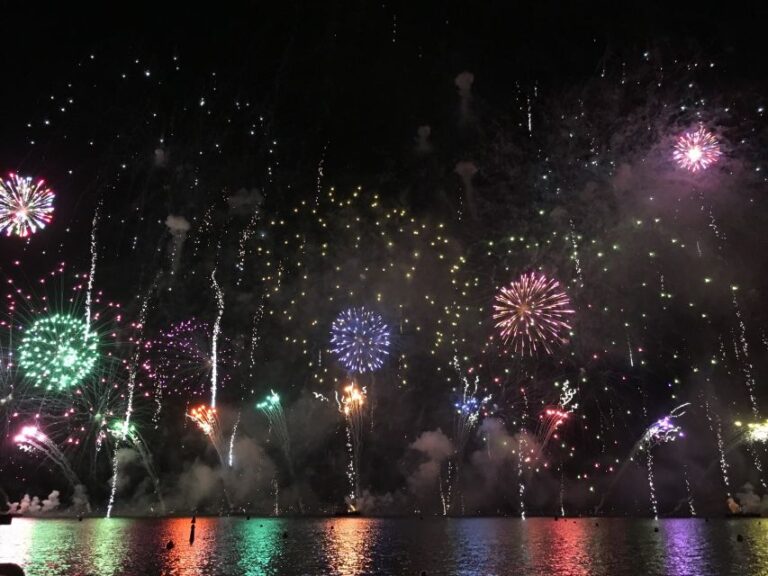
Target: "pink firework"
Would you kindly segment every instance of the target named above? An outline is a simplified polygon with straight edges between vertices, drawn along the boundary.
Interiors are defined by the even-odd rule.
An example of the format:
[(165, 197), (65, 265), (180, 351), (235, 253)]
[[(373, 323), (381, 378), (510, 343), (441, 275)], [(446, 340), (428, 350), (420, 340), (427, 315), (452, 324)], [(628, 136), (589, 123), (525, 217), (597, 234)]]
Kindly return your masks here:
[(570, 308), (570, 299), (561, 289), (559, 283), (541, 274), (532, 272), (523, 275), (508, 287), (503, 287), (495, 297), (494, 312), (493, 318), (505, 345), (510, 346), (513, 352), (520, 355), (533, 355), (542, 349), (547, 353), (551, 353), (555, 346), (565, 342), (571, 327), (567, 319), (575, 312)]
[(713, 134), (700, 126), (697, 130), (682, 134), (678, 139), (674, 149), (673, 156), (679, 166), (692, 172), (696, 172), (707, 169), (708, 167), (717, 162), (721, 154), (720, 146), (717, 140)]

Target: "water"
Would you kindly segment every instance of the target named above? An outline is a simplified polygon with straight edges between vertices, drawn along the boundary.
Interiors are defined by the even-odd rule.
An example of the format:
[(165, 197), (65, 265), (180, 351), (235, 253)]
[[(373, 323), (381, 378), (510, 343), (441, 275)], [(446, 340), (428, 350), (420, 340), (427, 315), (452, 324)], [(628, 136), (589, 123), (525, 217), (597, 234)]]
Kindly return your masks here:
[[(550, 519), (367, 519), (363, 518), (287, 519), (198, 518), (194, 546), (189, 544), (190, 518), (172, 519), (120, 519), (52, 520), (14, 519), (12, 526), (0, 526), (0, 561), (21, 563), (29, 576), (68, 575), (86, 576), (135, 575), (406, 575), (410, 574), (483, 576), (492, 575), (646, 575), (687, 576), (768, 574), (768, 522), (755, 519), (725, 520), (670, 519), (658, 521), (659, 532), (654, 532), (654, 521), (641, 519), (586, 519), (554, 521)], [(166, 541), (173, 540), (176, 546), (167, 552)], [(743, 534), (744, 542), (737, 542), (737, 534)]]

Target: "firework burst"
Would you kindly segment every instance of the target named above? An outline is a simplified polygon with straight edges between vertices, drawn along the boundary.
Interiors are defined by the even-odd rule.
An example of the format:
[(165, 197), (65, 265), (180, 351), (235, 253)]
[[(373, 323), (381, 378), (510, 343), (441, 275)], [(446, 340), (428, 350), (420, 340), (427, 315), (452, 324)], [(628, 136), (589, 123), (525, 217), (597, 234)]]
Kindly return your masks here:
[(721, 154), (720, 146), (714, 135), (706, 130), (702, 126), (696, 130), (682, 134), (678, 139), (674, 147), (673, 156), (679, 167), (694, 172), (707, 169), (708, 167), (717, 162)]
[(500, 332), (502, 340), (517, 355), (533, 355), (541, 349), (550, 354), (556, 345), (564, 343), (571, 328), (567, 318), (575, 312), (570, 308), (570, 299), (560, 288), (559, 282), (537, 273), (532, 272), (523, 275), (509, 286), (501, 288), (495, 299), (493, 318)]
[(15, 235), (21, 237), (27, 237), (43, 228), (52, 220), (54, 193), (46, 186), (44, 181), (40, 180), (34, 183), (31, 177), (23, 177), (11, 172), (7, 180), (0, 180), (0, 232), (5, 232), (7, 236)]
[(378, 313), (363, 308), (350, 308), (340, 313), (332, 324), (331, 331), (331, 340), (332, 350), (344, 367), (351, 373), (375, 372), (383, 365), (385, 357), (389, 354), (390, 336), (389, 328)]

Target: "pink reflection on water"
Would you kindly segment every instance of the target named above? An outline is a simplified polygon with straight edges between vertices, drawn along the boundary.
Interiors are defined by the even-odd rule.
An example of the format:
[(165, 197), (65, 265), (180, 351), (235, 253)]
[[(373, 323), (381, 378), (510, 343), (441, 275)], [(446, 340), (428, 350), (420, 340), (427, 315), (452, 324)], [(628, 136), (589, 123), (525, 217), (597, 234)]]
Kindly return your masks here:
[(184, 574), (211, 573), (215, 568), (213, 551), (216, 545), (218, 522), (217, 518), (197, 518), (195, 526), (195, 538), (194, 543), (190, 544), (191, 517), (183, 518), (170, 518), (163, 521), (160, 546), (164, 546), (169, 541), (173, 541), (174, 545), (172, 549), (166, 550), (164, 555), (161, 574)]

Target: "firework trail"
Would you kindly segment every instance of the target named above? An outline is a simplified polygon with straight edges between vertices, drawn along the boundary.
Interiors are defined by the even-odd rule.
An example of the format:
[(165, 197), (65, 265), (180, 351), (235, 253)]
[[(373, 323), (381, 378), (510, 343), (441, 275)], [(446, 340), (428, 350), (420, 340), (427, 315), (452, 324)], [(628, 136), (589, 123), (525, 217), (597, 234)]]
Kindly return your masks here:
[(290, 463), (290, 440), (286, 420), (279, 395), (272, 390), (268, 396), (261, 402), (256, 405), (256, 408), (264, 414), (269, 422), (270, 428), (277, 438), (280, 449), (288, 462)]
[(546, 408), (539, 416), (539, 425), (538, 436), (542, 438), (540, 452), (543, 452), (545, 448), (559, 427), (564, 424), (568, 420), (570, 413), (560, 408)]
[[(127, 432), (124, 434), (124, 423), (117, 419), (108, 429), (109, 434), (114, 438), (116, 442), (121, 441), (127, 442), (136, 450), (140, 457), (143, 465), (153, 484), (154, 489), (163, 514), (165, 513), (165, 505), (160, 488), (159, 479), (155, 470), (151, 455), (143, 438), (138, 431), (134, 424), (130, 424)], [(117, 445), (114, 449), (117, 450)]]
[(365, 388), (359, 389), (354, 382), (345, 387), (341, 396), (336, 391), (336, 400), (339, 410), (345, 417), (347, 424), (347, 446), (350, 457), (348, 468), (348, 477), (350, 484), (350, 492), (347, 503), (354, 512), (360, 493), (360, 481), (359, 477), (360, 463), (360, 458), (362, 447), (362, 437), (364, 414), (364, 406), (366, 392)]
[(647, 460), (652, 510), (657, 518), (657, 508), (653, 470), (653, 462), (651, 452), (653, 447), (662, 444), (672, 442), (685, 435), (682, 428), (674, 421), (686, 413), (685, 409), (691, 403), (684, 403), (674, 408), (669, 414), (654, 422), (646, 429), (641, 437), (633, 446), (628, 456), (621, 467), (615, 475), (608, 488), (604, 493), (594, 512), (599, 512), (603, 507), (605, 500), (629, 466), (634, 461), (638, 451), (644, 450), (648, 453)]
[(240, 422), (242, 412), (238, 411), (238, 415), (231, 434), (229, 443), (228, 462), (229, 468), (233, 467), (234, 461), (234, 444), (238, 427)]
[(534, 355), (540, 348), (550, 355), (555, 346), (566, 342), (571, 327), (567, 318), (575, 312), (570, 307), (570, 300), (566, 294), (560, 290), (559, 282), (549, 279), (543, 275), (531, 272), (523, 275), (509, 286), (501, 288), (495, 297), (494, 312), (493, 316), (504, 344), (510, 346), (514, 353), (520, 355)]
[[(18, 434), (14, 437), (14, 441), (21, 450), (29, 452), (38, 452), (42, 454), (58, 466), (73, 489), (82, 484), (81, 483), (62, 452), (50, 438), (36, 426), (24, 426)], [(90, 504), (86, 503), (88, 512), (91, 511)]]
[(87, 288), (85, 298), (86, 330), (90, 330), (91, 322), (92, 295), (98, 255), (97, 246), (97, 229), (100, 217), (102, 203), (100, 200), (96, 207), (92, 223), (90, 242), (90, 249), (91, 257)]
[(218, 382), (218, 344), (222, 318), (224, 311), (224, 295), (222, 290), (216, 279), (216, 270), (214, 267), (211, 278), (216, 298), (217, 308), (218, 312), (213, 327), (212, 337), (211, 360), (212, 364), (211, 371), (211, 407), (216, 408), (216, 401)]
[(218, 419), (216, 408), (207, 406), (203, 404), (192, 408), (185, 416), (193, 421), (203, 433), (208, 438), (215, 449), (221, 463), (224, 464), (223, 451), (223, 440)]
[(141, 341), (151, 298), (156, 287), (159, 276), (158, 274), (143, 299), (138, 318), (136, 339), (131, 362), (129, 368), (127, 387), (127, 400), (125, 414), (122, 425), (122, 434), (116, 438), (115, 451), (113, 457), (113, 471), (112, 480), (106, 515), (110, 519), (114, 504), (117, 487), (117, 478), (119, 470), (119, 464), (117, 456), (117, 447), (120, 441), (125, 440), (130, 429), (133, 410), (134, 397), (137, 371), (139, 367), (139, 363), (141, 348)]
[(457, 355), (454, 355), (452, 365), (461, 383), (461, 396), (454, 404), (454, 433), (456, 445), (456, 452), (459, 458), (463, 453), (472, 430), (477, 424), (482, 413), (491, 399), (490, 395), (483, 397), (478, 397), (479, 383), (479, 376), (475, 375), (473, 380), (467, 377), (462, 370)]
[(235, 286), (240, 286), (245, 268), (245, 260), (247, 253), (247, 243), (253, 236), (261, 214), (259, 208), (255, 208), (254, 212), (239, 237), (238, 250), (238, 257), (235, 266), (237, 272), (237, 276), (235, 282)]
[(459, 487), (461, 464), (466, 446), (472, 430), (476, 427), (480, 417), (491, 399), (490, 395), (483, 397), (478, 396), (479, 384), (479, 375), (475, 375), (474, 379), (470, 380), (461, 368), (457, 354), (453, 356), (452, 365), (459, 379), (461, 386), (461, 396), (454, 404), (454, 428), (455, 450), (453, 468), (453, 478), (455, 485), (450, 486), (447, 495), (448, 510), (450, 510), (453, 504), (452, 497), (461, 495)]
[(44, 228), (52, 220), (54, 193), (45, 186), (45, 182), (41, 180), (33, 184), (31, 177), (21, 177), (14, 173), (10, 173), (7, 180), (0, 180), (0, 233), (5, 232), (8, 237), (14, 234), (19, 237), (25, 238)]

